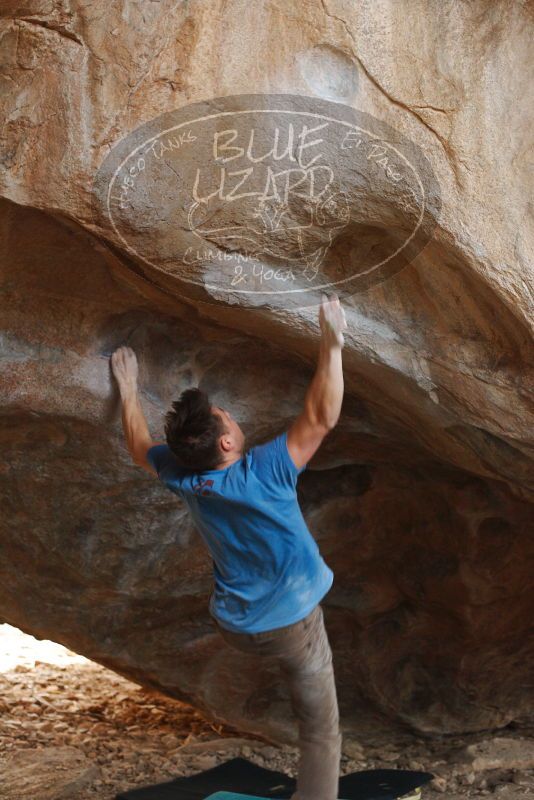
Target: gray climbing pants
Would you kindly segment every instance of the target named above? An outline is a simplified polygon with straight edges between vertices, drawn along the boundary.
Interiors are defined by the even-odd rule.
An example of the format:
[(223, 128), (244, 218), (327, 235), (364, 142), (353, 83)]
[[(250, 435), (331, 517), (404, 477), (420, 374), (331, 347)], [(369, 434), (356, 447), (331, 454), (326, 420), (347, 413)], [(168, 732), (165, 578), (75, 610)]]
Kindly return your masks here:
[(292, 625), (254, 634), (238, 633), (222, 628), (214, 618), (215, 624), (224, 640), (232, 647), (243, 652), (275, 657), (289, 685), (292, 708), (299, 725), (299, 743), (300, 755), (296, 791), (290, 800), (337, 800), (338, 796), (342, 737), (339, 725), (339, 714), (332, 659), (332, 653), (325, 627), (322, 607), (319, 603), (307, 617)]

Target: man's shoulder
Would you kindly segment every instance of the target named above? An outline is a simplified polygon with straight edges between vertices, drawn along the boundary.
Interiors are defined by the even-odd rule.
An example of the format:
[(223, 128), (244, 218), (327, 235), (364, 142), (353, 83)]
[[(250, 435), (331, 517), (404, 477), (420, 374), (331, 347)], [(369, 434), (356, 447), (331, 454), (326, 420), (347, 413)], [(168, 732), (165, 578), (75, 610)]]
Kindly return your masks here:
[(164, 470), (176, 476), (184, 476), (192, 472), (184, 467), (180, 466), (174, 454), (168, 445), (164, 443), (153, 444), (147, 451), (146, 458), (160, 476)]
[(254, 454), (259, 451), (269, 450), (277, 447), (278, 443), (283, 437), (287, 436), (287, 431), (283, 431), (283, 432), (265, 439), (254, 445), (249, 448), (247, 452), (248, 453)]
[(296, 466), (289, 452), (287, 444), (287, 430), (285, 430), (264, 442), (253, 447), (249, 451), (251, 469), (258, 471), (262, 471), (281, 483), (287, 483), (294, 484), (298, 475), (306, 468), (306, 464), (300, 468)]
[(275, 436), (273, 436), (249, 448), (246, 455), (247, 459), (254, 468), (262, 465), (267, 460), (274, 457), (282, 452), (283, 439), (287, 436), (287, 432), (285, 431)]

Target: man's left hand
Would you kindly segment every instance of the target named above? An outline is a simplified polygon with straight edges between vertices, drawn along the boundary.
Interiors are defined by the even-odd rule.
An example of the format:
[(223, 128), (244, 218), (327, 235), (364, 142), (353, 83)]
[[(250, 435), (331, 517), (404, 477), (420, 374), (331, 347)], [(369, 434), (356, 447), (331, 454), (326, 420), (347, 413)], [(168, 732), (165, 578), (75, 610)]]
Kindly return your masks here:
[(135, 352), (129, 347), (125, 346), (121, 346), (112, 353), (111, 360), (112, 370), (120, 389), (121, 393), (137, 390), (138, 364)]

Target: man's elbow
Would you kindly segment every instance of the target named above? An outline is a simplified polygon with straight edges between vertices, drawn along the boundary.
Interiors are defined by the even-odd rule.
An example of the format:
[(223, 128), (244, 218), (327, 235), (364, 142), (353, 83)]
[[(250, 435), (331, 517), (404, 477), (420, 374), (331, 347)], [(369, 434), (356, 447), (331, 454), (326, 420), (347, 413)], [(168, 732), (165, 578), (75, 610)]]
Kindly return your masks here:
[(141, 459), (141, 455), (139, 449), (129, 444), (127, 447), (130, 457), (130, 458), (134, 465), (138, 466)]
[(326, 433), (328, 433), (336, 426), (339, 419), (339, 414), (338, 416), (326, 417), (321, 423), (325, 429)]
[(332, 428), (335, 428), (339, 419), (340, 412), (338, 411), (333, 413), (323, 409), (322, 413), (318, 414), (316, 418), (316, 424), (324, 428), (327, 432), (332, 430)]
[(305, 415), (310, 426), (316, 429), (322, 429), (325, 434), (331, 431), (336, 425), (339, 419), (340, 413), (335, 414), (333, 413), (329, 413), (325, 410), (320, 410), (307, 406), (305, 410)]
[(135, 466), (142, 467), (146, 467), (147, 463), (146, 453), (146, 449), (141, 450), (135, 450), (131, 453), (131, 457), (133, 462)]
[(153, 444), (151, 441), (147, 442), (143, 442), (137, 443), (129, 448), (131, 457), (133, 462), (136, 466), (142, 467), (146, 467), (147, 463), (147, 455), (148, 451)]
[(324, 435), (328, 434), (336, 425), (340, 416), (326, 415), (321, 415), (315, 417), (313, 421), (313, 427), (318, 430), (322, 431)]
[(150, 474), (154, 476), (158, 476), (158, 474), (152, 465), (146, 458), (138, 458), (133, 460), (134, 465), (142, 469)]

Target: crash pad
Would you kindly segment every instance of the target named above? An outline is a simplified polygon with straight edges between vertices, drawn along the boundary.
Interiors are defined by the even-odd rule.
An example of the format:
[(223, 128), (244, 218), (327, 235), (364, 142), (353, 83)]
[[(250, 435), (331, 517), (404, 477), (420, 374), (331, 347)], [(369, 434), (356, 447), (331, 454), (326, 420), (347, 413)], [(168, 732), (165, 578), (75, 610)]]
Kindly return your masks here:
[[(232, 792), (220, 791), (210, 795), (204, 800), (270, 800), (267, 798), (254, 795), (244, 794)], [(401, 800), (421, 800), (421, 788), (417, 788), (414, 792), (410, 792), (409, 795), (404, 795)], [(340, 800), (344, 800), (342, 797)]]
[[(116, 800), (204, 800), (218, 793), (233, 793), (243, 800), (243, 795), (264, 800), (288, 800), (296, 790), (296, 780), (282, 773), (261, 767), (246, 759), (237, 757), (206, 770), (187, 777), (180, 777), (160, 784), (131, 789), (116, 795)], [(346, 800), (409, 800), (411, 794), (417, 798), (417, 790), (433, 778), (433, 774), (427, 772), (385, 769), (375, 769), (352, 773), (339, 778), (339, 798)]]

